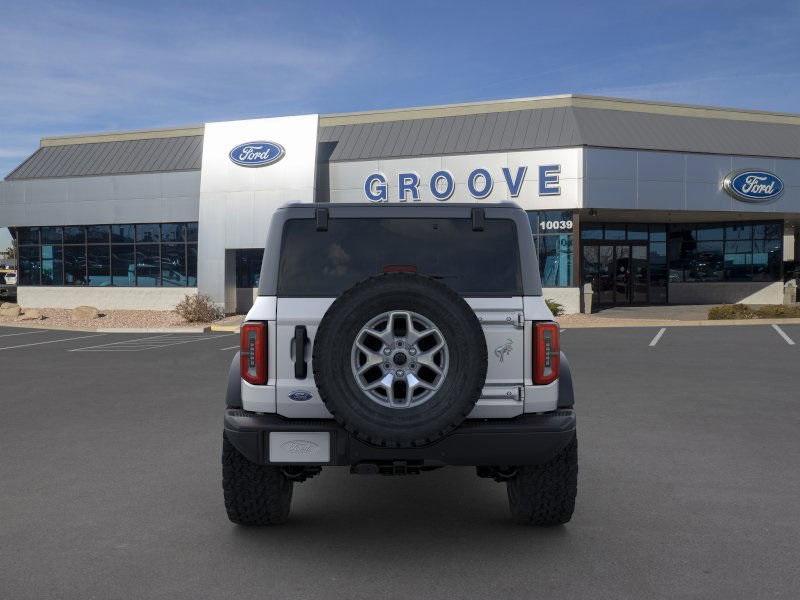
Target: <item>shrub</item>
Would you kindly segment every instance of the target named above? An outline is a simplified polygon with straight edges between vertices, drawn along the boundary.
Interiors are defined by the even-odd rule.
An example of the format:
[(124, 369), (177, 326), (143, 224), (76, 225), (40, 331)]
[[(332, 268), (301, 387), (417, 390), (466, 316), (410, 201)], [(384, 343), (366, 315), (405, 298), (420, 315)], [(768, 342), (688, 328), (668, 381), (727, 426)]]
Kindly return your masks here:
[(545, 299), (546, 304), (554, 316), (560, 316), (565, 313), (564, 306), (556, 301), (551, 299)]
[(198, 294), (193, 295), (187, 295), (176, 305), (175, 309), (178, 314), (188, 322), (210, 322), (218, 319), (223, 316), (222, 310), (215, 305), (209, 296)]
[(757, 308), (756, 312), (759, 318), (800, 318), (800, 306), (796, 305), (787, 306), (785, 305), (764, 305)]
[(758, 318), (758, 316), (749, 305), (741, 304), (728, 305), (716, 306), (710, 309), (708, 315), (708, 320), (750, 319)]

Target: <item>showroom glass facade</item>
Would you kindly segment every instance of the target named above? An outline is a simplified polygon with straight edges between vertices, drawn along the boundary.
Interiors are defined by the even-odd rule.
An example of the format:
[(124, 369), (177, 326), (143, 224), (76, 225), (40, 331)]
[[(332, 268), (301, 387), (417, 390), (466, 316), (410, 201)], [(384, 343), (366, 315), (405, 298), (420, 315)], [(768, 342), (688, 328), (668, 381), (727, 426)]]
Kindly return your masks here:
[(591, 283), (597, 305), (650, 303), (655, 304), (668, 302), (668, 284), (683, 282), (770, 282), (782, 280), (782, 221), (687, 224), (653, 224), (585, 223), (581, 224), (581, 283)]
[(542, 287), (573, 287), (574, 241), (575, 222), (572, 211), (529, 211), (528, 215), (536, 246), (539, 264)]
[(782, 221), (772, 222), (761, 222), (719, 223), (696, 225), (671, 225), (669, 233), (669, 281), (702, 282), (725, 281), (757, 281), (764, 282), (781, 280), (783, 225)]
[(197, 222), (37, 227), (23, 227), (15, 230), (19, 252), (20, 286), (162, 287), (193, 287), (197, 285)]

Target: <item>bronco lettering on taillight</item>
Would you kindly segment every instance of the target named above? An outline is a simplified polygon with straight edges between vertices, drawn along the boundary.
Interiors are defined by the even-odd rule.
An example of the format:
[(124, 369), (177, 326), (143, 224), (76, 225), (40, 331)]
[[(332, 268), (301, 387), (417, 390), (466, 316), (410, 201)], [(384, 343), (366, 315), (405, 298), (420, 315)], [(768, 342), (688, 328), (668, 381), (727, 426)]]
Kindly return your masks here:
[(242, 379), (251, 384), (262, 385), (267, 382), (267, 324), (263, 322), (247, 322), (242, 325), (240, 332), (240, 369)]
[(533, 380), (535, 384), (540, 385), (548, 384), (559, 378), (560, 357), (559, 326), (552, 322), (534, 323), (533, 332)]

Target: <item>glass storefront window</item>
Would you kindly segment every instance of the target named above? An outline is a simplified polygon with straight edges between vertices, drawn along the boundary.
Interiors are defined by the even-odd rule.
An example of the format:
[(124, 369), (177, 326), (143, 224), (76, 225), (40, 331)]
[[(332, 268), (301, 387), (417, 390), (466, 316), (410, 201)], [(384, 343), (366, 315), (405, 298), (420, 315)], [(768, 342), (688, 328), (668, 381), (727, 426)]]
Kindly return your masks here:
[(109, 243), (109, 225), (93, 225), (86, 227), (87, 242), (91, 244), (94, 243)]
[(156, 243), (160, 242), (160, 224), (138, 224), (136, 227), (136, 242), (152, 243)]
[(62, 227), (43, 227), (40, 229), (41, 233), (41, 244), (62, 244)]
[(581, 239), (603, 239), (603, 225), (596, 223), (586, 223), (581, 225)]
[[(40, 285), (40, 271), (41, 267), (40, 254), (40, 246), (36, 245), (34, 246), (20, 246), (19, 251), (19, 264), (20, 270), (19, 285)], [(38, 241), (38, 228), (36, 231), (36, 238)]]
[(137, 285), (140, 286), (152, 287), (159, 286), (161, 281), (160, 265), (160, 246), (157, 244), (136, 244), (136, 265)]
[(87, 252), (88, 284), (92, 286), (102, 287), (111, 285), (110, 262), (110, 247), (107, 245), (89, 245)]
[(187, 285), (191, 287), (197, 286), (197, 244), (187, 244)]
[(632, 240), (648, 240), (649, 235), (648, 226), (645, 224), (641, 225), (633, 224), (629, 224), (627, 227), (627, 239)]
[(42, 245), (41, 250), (41, 285), (54, 285), (56, 286), (63, 285), (63, 254), (61, 245)]
[(16, 234), (20, 255), (20, 285), (81, 286), (197, 286), (197, 223), (156, 224), (130, 224), (16, 228)]
[(113, 245), (111, 251), (111, 267), (112, 285), (115, 286), (127, 287), (136, 285), (136, 269), (134, 246), (131, 244)]
[(70, 286), (79, 286), (87, 284), (86, 263), (86, 248), (84, 244), (81, 246), (64, 246), (63, 254), (64, 256), (64, 284)]
[(134, 225), (111, 225), (111, 239), (112, 243), (134, 243)]
[(626, 240), (626, 226), (623, 224), (605, 224), (604, 229), (604, 240)]
[(725, 240), (750, 240), (753, 236), (753, 228), (751, 224), (738, 223), (729, 225), (725, 228)]
[(19, 245), (28, 245), (39, 244), (40, 240), (39, 236), (40, 232), (38, 227), (17, 228), (17, 237)]
[(574, 216), (572, 211), (529, 211), (528, 215), (536, 245), (539, 263), (541, 282), (543, 287), (573, 287), (573, 267), (574, 257), (573, 239), (575, 232)]
[(669, 226), (669, 249), (670, 281), (777, 281), (781, 280), (782, 256), (782, 238), (783, 224), (779, 222), (739, 222), (720, 224), (682, 224)]
[(85, 228), (81, 226), (69, 226), (63, 228), (64, 242), (66, 244), (84, 244), (86, 241), (85, 232)]
[(185, 225), (181, 223), (162, 224), (161, 240), (164, 242), (181, 242), (185, 241)]
[(572, 285), (572, 273), (573, 253), (572, 236), (568, 234), (548, 235), (540, 237), (538, 253), (540, 268), (541, 282), (543, 287), (568, 287)]
[(666, 226), (659, 224), (649, 224), (649, 240), (652, 242), (666, 242)]
[(186, 287), (186, 248), (185, 244), (166, 244), (162, 246), (162, 286), (173, 286)]

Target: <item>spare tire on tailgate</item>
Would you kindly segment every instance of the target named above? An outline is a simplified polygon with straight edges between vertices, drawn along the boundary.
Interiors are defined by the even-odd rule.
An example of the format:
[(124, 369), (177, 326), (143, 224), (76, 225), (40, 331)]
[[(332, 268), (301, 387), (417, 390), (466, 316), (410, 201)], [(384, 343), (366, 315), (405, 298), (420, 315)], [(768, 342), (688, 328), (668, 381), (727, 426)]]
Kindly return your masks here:
[(458, 426), (472, 410), (484, 385), (487, 366), (487, 347), (481, 324), (466, 301), (450, 288), (434, 279), (414, 274), (392, 273), (371, 278), (354, 286), (335, 301), (322, 319), (314, 341), (313, 362), (315, 380), (323, 402), (339, 423), (359, 439), (378, 445), (392, 447), (420, 446), (436, 441)]

